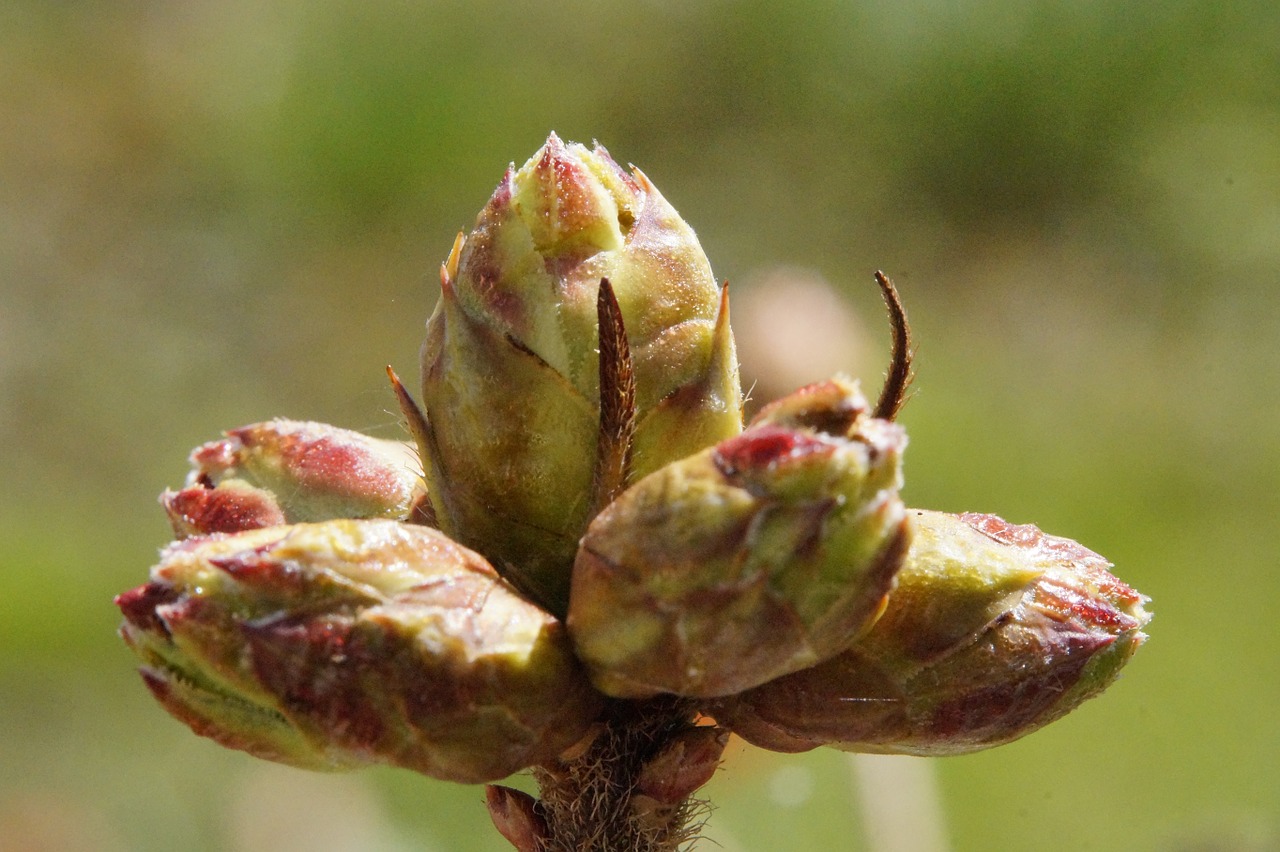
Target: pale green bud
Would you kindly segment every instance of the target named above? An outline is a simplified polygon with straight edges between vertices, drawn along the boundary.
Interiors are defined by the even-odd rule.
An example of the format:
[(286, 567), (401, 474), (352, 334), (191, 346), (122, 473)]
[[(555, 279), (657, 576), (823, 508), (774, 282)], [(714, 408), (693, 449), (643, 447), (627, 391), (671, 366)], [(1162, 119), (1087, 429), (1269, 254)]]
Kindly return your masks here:
[(899, 490), (905, 434), (898, 425), (871, 417), (855, 384), (838, 379), (808, 387), (768, 408), (742, 434), (657, 471), (624, 492), (594, 520), (583, 540), (575, 567), (568, 624), (576, 646), (598, 689), (618, 697), (642, 697), (662, 692), (695, 697), (730, 695), (824, 660), (848, 646), (874, 619), (899, 567), (909, 537)]
[(356, 432), (320, 423), (278, 419), (230, 430), (220, 439), (197, 447), (190, 455), (192, 469), (183, 490), (166, 492), (160, 497), (178, 538), (217, 532), (230, 532), (296, 522), (310, 522), (341, 518), (408, 518), (425, 495), (413, 446), (404, 442), (376, 439)]
[(426, 428), (422, 451), (429, 491), (441, 529), (468, 546), (483, 550), (498, 568), (556, 612), (564, 612), (573, 552), (596, 506), (597, 450), (602, 437), (599, 320), (601, 280), (610, 281), (629, 350), (626, 371), (635, 391), (627, 403), (624, 484), (741, 430), (741, 400), (726, 301), (694, 234), (641, 172), (624, 172), (602, 148), (562, 143), (554, 134), (524, 167), (508, 171), (468, 236), (460, 237), (442, 271), (442, 297), (429, 321), (422, 356)]
[(513, 593), (485, 560), (430, 528), (395, 522), (346, 520), (259, 529), (230, 535), (186, 539), (167, 548), (147, 584), (116, 598), (126, 618), (121, 635), (143, 660), (142, 676), (163, 707), (198, 733), (261, 757), (310, 768), (335, 769), (370, 763), (393, 764), (439, 778), (470, 783), (495, 780), (553, 757), (582, 737), (602, 707), (603, 698), (589, 686), (559, 621)]
[(955, 515), (917, 510), (909, 513), (916, 533), (884, 614), (866, 635), (833, 659), (727, 699), (711, 710), (718, 720), (755, 745), (779, 751), (803, 751), (823, 744), (850, 751), (936, 755), (965, 753), (1009, 742), (1050, 723), (1107, 687), (1146, 637), (1140, 630), (1151, 618), (1142, 607), (1146, 599), (1112, 575), (1108, 561), (1071, 540), (1046, 535), (1032, 525), (1011, 525), (992, 515)]

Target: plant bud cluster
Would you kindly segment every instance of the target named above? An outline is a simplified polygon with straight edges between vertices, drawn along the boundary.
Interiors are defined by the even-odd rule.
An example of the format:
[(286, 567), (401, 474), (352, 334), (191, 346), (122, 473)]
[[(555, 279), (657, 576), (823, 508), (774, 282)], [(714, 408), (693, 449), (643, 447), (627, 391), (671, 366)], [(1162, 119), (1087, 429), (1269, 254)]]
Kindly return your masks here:
[[(681, 802), (714, 771), (727, 729), (764, 748), (795, 752), (823, 745), (854, 751), (952, 755), (1009, 742), (1057, 718), (1106, 687), (1145, 638), (1145, 599), (1113, 576), (1105, 559), (1075, 543), (989, 516), (906, 509), (900, 496), (906, 433), (892, 419), (910, 373), (905, 318), (894, 294), (897, 385), (873, 411), (854, 382), (838, 376), (768, 404), (745, 428), (726, 288), (717, 284), (693, 232), (640, 171), (621, 169), (602, 148), (563, 143), (553, 135), (524, 167), (509, 169), (469, 234), (459, 236), (441, 272), (441, 293), (421, 350), (423, 411), (395, 380), (414, 442), (381, 441), (328, 425), (277, 420), (236, 429), (194, 451), (186, 487), (161, 497), (178, 541), (164, 550), (147, 583), (119, 596), (125, 642), (142, 658), (142, 678), (163, 707), (200, 734), (264, 758), (325, 770), (383, 762), (452, 781), (488, 783), (529, 767), (552, 767), (590, 749), (604, 715), (638, 700), (670, 701), (717, 724), (679, 731), (638, 769), (633, 792), (650, 820)], [(520, 848), (542, 848), (547, 814), (525, 794), (494, 786), (488, 796), (499, 827)]]

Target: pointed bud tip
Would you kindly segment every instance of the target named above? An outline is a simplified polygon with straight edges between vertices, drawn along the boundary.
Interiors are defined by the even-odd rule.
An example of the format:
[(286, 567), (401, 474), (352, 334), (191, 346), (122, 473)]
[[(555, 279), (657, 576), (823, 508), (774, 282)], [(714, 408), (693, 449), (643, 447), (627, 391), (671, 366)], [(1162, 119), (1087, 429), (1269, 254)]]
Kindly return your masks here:
[(870, 407), (857, 382), (840, 375), (830, 379), (809, 384), (764, 406), (751, 421), (752, 426), (769, 423), (787, 427), (806, 427), (832, 436), (849, 436), (869, 411)]
[(537, 810), (537, 803), (530, 794), (500, 785), (486, 785), (485, 792), (487, 807), (496, 830), (520, 852), (538, 852), (542, 847), (543, 840), (548, 836), (545, 822)]
[(641, 192), (648, 194), (652, 194), (657, 192), (656, 188), (644, 172), (632, 164), (631, 169), (632, 177)]
[(741, 473), (775, 467), (799, 458), (816, 455), (830, 455), (836, 452), (836, 446), (821, 437), (778, 427), (766, 426), (755, 428), (719, 443), (713, 450), (714, 463), (726, 477), (735, 478)]
[(144, 632), (156, 633), (167, 637), (169, 632), (165, 622), (157, 613), (158, 608), (178, 601), (181, 597), (180, 591), (164, 583), (151, 582), (119, 594), (114, 599), (114, 603), (121, 611), (127, 623), (132, 627)]

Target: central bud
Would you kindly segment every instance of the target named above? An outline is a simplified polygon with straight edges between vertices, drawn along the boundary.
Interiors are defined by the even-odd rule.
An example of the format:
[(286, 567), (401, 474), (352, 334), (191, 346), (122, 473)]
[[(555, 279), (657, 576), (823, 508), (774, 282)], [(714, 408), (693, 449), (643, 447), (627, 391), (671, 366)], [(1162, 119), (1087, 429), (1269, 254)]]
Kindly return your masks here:
[[(440, 528), (458, 540), (483, 551), (506, 576), (558, 614), (565, 610), (569, 577), (578, 540), (603, 500), (639, 477), (741, 431), (741, 399), (726, 299), (692, 230), (639, 170), (625, 171), (602, 149), (562, 143), (554, 134), (521, 169), (509, 168), (469, 235), (460, 236), (442, 270), (442, 296), (428, 324), (422, 355), (426, 423), (420, 441), (428, 489)], [(601, 319), (608, 306), (612, 320), (601, 339)], [(601, 489), (602, 467), (610, 468), (609, 487)]]

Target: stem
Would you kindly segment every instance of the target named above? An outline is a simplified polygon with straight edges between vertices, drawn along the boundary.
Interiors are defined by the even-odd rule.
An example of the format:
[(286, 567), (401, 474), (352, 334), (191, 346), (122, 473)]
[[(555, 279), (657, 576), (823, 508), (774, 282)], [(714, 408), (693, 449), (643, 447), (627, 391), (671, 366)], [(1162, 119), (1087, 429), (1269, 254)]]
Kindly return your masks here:
[(577, 852), (619, 850), (645, 852), (676, 849), (690, 837), (686, 825), (695, 808), (685, 799), (672, 806), (640, 800), (637, 788), (643, 768), (676, 734), (693, 727), (691, 710), (682, 703), (654, 701), (639, 705), (629, 702), (616, 702), (607, 712), (603, 728), (581, 756), (553, 767), (541, 767), (533, 771), (542, 795), (542, 809), (549, 835), (544, 845), (545, 852)]
[(849, 762), (856, 784), (866, 846), (871, 852), (948, 852), (945, 822), (933, 759), (899, 755), (851, 754)]
[(699, 724), (692, 703), (670, 696), (643, 701), (611, 701), (592, 739), (573, 754), (532, 770), (542, 797), (538, 802), (503, 788), (490, 788), (490, 810), (500, 831), (520, 849), (541, 852), (672, 852), (697, 838), (706, 804), (690, 797), (715, 771), (728, 736), (720, 728)]

